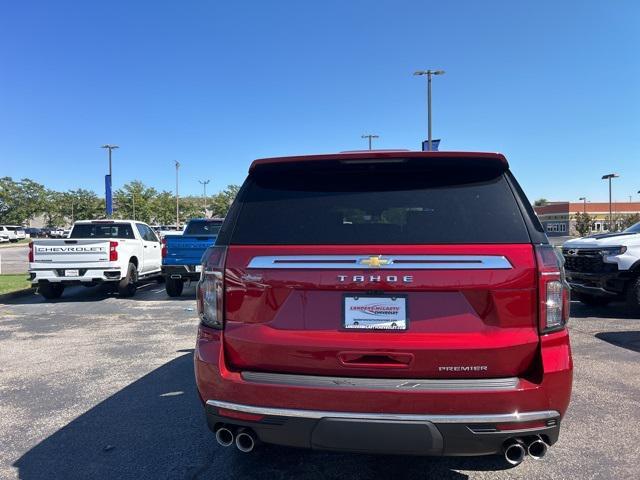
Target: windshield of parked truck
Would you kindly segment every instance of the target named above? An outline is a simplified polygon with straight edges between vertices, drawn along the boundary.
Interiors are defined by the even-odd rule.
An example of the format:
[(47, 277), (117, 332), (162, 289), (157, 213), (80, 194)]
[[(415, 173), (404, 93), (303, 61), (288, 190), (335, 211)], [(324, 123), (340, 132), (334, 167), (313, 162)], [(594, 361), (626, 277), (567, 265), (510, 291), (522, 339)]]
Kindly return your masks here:
[(104, 238), (135, 239), (133, 230), (130, 224), (120, 223), (98, 223), (92, 224), (76, 224), (73, 228), (69, 237), (70, 238)]
[(624, 230), (624, 233), (640, 233), (640, 222), (637, 223), (631, 226)]
[(208, 236), (217, 235), (221, 227), (222, 223), (221, 221), (195, 221), (189, 223), (184, 233), (186, 235), (197, 235)]

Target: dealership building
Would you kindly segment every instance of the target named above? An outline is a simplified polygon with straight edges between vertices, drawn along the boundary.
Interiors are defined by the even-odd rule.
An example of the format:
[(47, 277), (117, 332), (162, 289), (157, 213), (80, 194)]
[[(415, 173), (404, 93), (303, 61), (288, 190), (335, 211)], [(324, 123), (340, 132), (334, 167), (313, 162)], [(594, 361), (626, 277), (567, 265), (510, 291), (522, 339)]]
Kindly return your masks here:
[[(548, 236), (562, 236), (577, 235), (575, 228), (575, 214), (578, 212), (585, 212), (589, 214), (593, 220), (591, 227), (591, 233), (599, 233), (608, 231), (609, 215), (609, 202), (550, 202), (541, 206), (535, 206), (534, 209)], [(618, 222), (626, 217), (636, 214), (640, 214), (640, 202), (612, 202), (611, 206), (613, 221)]]

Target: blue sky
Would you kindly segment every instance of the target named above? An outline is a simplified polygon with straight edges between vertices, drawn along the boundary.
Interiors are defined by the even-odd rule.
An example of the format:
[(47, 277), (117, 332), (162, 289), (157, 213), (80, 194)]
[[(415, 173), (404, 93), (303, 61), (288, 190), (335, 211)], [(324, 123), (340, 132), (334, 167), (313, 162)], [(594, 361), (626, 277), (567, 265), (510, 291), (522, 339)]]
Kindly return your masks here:
[(442, 68), (448, 73), (434, 80), (434, 136), (442, 138), (441, 149), (505, 152), (529, 198), (606, 200), (607, 189), (600, 176), (613, 170), (622, 176), (615, 181), (614, 198), (626, 201), (640, 189), (640, 55), (640, 2), (634, 1), (374, 1), (107, 1), (2, 1), (0, 8), (0, 176), (29, 177), (56, 189), (91, 188), (102, 194), (107, 155), (98, 145), (110, 142), (122, 146), (114, 155), (114, 189), (135, 178), (161, 189), (174, 189), (174, 158), (181, 162), (181, 192), (200, 194), (199, 179), (211, 179), (210, 192), (230, 183), (241, 183), (251, 159), (265, 156), (338, 151), (365, 147), (361, 133), (379, 133), (378, 148), (418, 148), (426, 130), (425, 80), (411, 75), (415, 69)]

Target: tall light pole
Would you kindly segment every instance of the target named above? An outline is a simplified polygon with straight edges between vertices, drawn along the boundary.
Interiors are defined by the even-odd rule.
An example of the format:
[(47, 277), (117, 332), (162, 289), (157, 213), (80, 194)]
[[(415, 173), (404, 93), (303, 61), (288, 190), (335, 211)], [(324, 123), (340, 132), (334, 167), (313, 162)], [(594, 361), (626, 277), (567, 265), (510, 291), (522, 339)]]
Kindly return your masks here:
[(582, 201), (583, 201), (583, 211), (585, 215), (586, 213), (586, 204), (587, 198), (585, 197), (580, 197), (579, 200)]
[(110, 217), (113, 212), (112, 197), (112, 150), (120, 148), (118, 145), (110, 144), (105, 144), (100, 147), (108, 150), (108, 155), (109, 169), (108, 178), (105, 183), (105, 197), (106, 215)]
[(200, 181), (199, 179), (199, 183), (203, 185), (203, 198), (204, 214), (206, 218), (207, 202), (206, 188), (207, 184), (211, 181), (208, 179), (204, 181)]
[(372, 139), (378, 139), (379, 137), (378, 135), (372, 134), (365, 134), (360, 137), (364, 139), (367, 138), (368, 140), (368, 149), (371, 150), (372, 150)]
[(180, 163), (176, 160), (175, 159), (176, 181), (176, 228), (179, 232), (179, 186), (178, 188), (179, 171)]
[(611, 231), (612, 223), (612, 185), (611, 181), (613, 178), (617, 178), (620, 176), (619, 175), (615, 173), (610, 173), (612, 174), (607, 174), (602, 176), (603, 181), (604, 180), (608, 180), (609, 194), (609, 226), (608, 230)]
[(428, 151), (432, 151), (432, 89), (431, 84), (433, 75), (442, 75), (446, 72), (443, 70), (423, 70), (414, 72), (414, 76), (420, 76), (427, 75), (427, 99), (428, 121)]
[(135, 203), (135, 192), (132, 192), (132, 198), (133, 216), (133, 220), (136, 220)]

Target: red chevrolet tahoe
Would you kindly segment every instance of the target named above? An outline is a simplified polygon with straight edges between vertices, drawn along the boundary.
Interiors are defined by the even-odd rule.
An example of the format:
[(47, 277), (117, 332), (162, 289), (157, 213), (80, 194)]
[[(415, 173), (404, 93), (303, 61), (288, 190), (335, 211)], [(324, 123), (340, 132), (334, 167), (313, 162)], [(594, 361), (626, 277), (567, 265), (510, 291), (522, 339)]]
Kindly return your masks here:
[(558, 440), (560, 424), (569, 403), (572, 381), (572, 360), (566, 323), (569, 315), (568, 290), (561, 263), (502, 154), (490, 153), (377, 151), (255, 160), (214, 245), (204, 254), (202, 275), (197, 287), (200, 323), (195, 354), (195, 375), (208, 423), (220, 444), (249, 452), (260, 442), (336, 451), (424, 455), (473, 455), (502, 454), (514, 466), (529, 456), (538, 459)]

